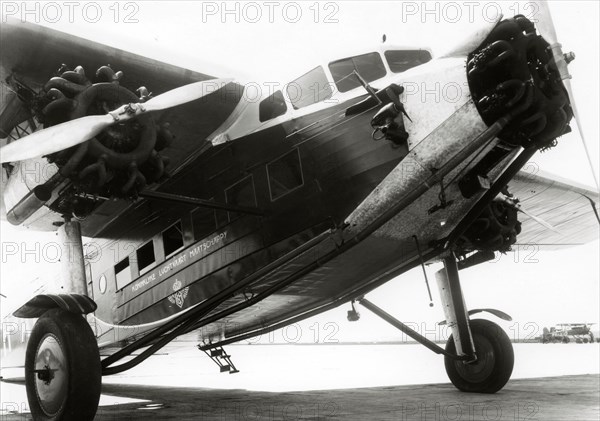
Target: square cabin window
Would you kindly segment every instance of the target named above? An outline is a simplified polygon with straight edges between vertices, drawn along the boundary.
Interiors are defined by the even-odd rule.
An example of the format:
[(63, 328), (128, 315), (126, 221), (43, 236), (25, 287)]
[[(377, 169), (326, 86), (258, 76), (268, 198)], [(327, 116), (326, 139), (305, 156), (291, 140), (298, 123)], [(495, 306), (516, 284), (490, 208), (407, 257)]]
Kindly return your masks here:
[(199, 207), (195, 209), (191, 212), (194, 240), (200, 240), (204, 238), (213, 232), (217, 229), (217, 224), (216, 211), (213, 209)]
[(154, 249), (154, 245), (152, 240), (140, 247), (136, 252), (138, 264), (138, 268), (140, 275), (146, 272), (152, 268), (156, 264)]
[(400, 73), (429, 61), (433, 58), (428, 50), (387, 50), (384, 54), (390, 68), (393, 73)]
[(287, 110), (287, 107), (281, 90), (278, 90), (273, 94), (263, 100), (259, 105), (259, 121), (264, 122), (280, 116), (285, 114)]
[(332, 87), (328, 79), (322, 66), (318, 66), (302, 76), (289, 83), (286, 88), (287, 95), (292, 103), (294, 109), (299, 109), (325, 100), (331, 97), (333, 93)]
[(180, 221), (170, 227), (162, 233), (162, 237), (165, 257), (168, 257), (180, 249), (184, 246), (183, 233), (181, 223)]
[(133, 280), (132, 277), (130, 267), (129, 258), (127, 257), (118, 263), (114, 266), (116, 282), (117, 286), (117, 290), (121, 290), (126, 286)]
[[(226, 202), (229, 204), (242, 207), (257, 207), (255, 188), (254, 187), (253, 178), (251, 175), (234, 184), (225, 190)], [(243, 214), (234, 212), (228, 212), (229, 222), (239, 217), (243, 216)]]
[(300, 187), (303, 185), (303, 178), (299, 150), (296, 149), (267, 164), (268, 177), (271, 200), (275, 200)]
[(340, 92), (346, 92), (358, 87), (362, 86), (358, 78), (353, 73), (355, 69), (366, 82), (371, 82), (386, 76), (386, 69), (379, 53), (375, 52), (338, 60), (330, 63), (329, 68), (332, 74), (336, 86)]

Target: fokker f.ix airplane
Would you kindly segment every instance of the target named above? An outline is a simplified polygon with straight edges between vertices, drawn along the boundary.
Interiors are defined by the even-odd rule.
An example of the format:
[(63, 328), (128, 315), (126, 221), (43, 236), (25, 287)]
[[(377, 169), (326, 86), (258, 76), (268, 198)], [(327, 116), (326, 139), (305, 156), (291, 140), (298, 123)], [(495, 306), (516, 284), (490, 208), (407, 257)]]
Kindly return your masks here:
[[(520, 171), (537, 150), (550, 148), (567, 131), (575, 110), (569, 92), (567, 64), (574, 56), (562, 53), (546, 8), (537, 27), (522, 15), (492, 23), (443, 56), (433, 59), (428, 50), (397, 48), (384, 44), (348, 57), (338, 57), (302, 73), (286, 87), (256, 101), (248, 101), (241, 84), (161, 63), (34, 25), (11, 22), (2, 25), (1, 80), (10, 87), (2, 97), (2, 135), (11, 137), (0, 151), (7, 182), (3, 185), (3, 217), (12, 224), (39, 230), (58, 230), (69, 251), (60, 294), (38, 294), (13, 313), (17, 317), (38, 319), (28, 337), (9, 337), (12, 351), (25, 350), (25, 377), (31, 413), (38, 420), (93, 420), (97, 408), (103, 376), (121, 372), (135, 366), (179, 336), (202, 328), (202, 349), (215, 358), (224, 357), (222, 346), (278, 328), (355, 300), (443, 357), (449, 378), (463, 392), (495, 393), (510, 379), (514, 358), (510, 339), (494, 322), (470, 317), (484, 310), (506, 319), (508, 315), (493, 309), (466, 310), (457, 271), (492, 259), (495, 252), (506, 252), (518, 238), (523, 243), (570, 244), (596, 237), (598, 192)], [(368, 292), (412, 268), (436, 260), (445, 265), (436, 275), (451, 336), (444, 349), (418, 334), (364, 298)], [(403, 95), (403, 84), (449, 83), (468, 87), (470, 93), (453, 102)], [(23, 169), (43, 163), (43, 181)], [(83, 250), (81, 236), (93, 239), (94, 246)]]

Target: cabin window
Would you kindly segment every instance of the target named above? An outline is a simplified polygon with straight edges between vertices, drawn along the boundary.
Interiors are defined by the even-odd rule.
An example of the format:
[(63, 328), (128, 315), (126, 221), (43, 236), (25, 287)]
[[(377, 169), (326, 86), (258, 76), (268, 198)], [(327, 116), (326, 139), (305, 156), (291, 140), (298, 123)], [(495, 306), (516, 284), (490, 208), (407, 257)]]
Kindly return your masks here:
[(133, 280), (130, 268), (130, 263), (128, 257), (127, 257), (118, 263), (114, 266), (117, 288), (117, 290), (121, 290)]
[(153, 241), (149, 241), (149, 242), (140, 247), (136, 252), (138, 265), (138, 268), (140, 275), (146, 272), (152, 268), (156, 262), (154, 250), (154, 246)]
[(312, 70), (288, 84), (286, 88), (287, 95), (292, 103), (294, 109), (299, 109), (325, 100), (331, 97), (333, 93), (332, 88), (322, 66), (318, 66)]
[(295, 149), (267, 165), (267, 169), (271, 200), (275, 200), (296, 189), (303, 185), (303, 178), (299, 150)]
[[(250, 175), (225, 190), (226, 202), (229, 204), (242, 207), (257, 207), (256, 197), (253, 180), (253, 177)], [(243, 216), (243, 214), (232, 212), (228, 212), (229, 222), (237, 218)]]
[(341, 92), (347, 92), (357, 87), (362, 86), (358, 78), (353, 73), (355, 69), (366, 82), (371, 82), (386, 76), (386, 69), (379, 53), (374, 52), (353, 57), (343, 59), (332, 62), (328, 65), (337, 88)]
[(276, 91), (276, 92), (265, 99), (259, 104), (259, 118), (260, 122), (264, 122), (282, 115), (286, 113), (287, 107), (281, 90)]
[(387, 62), (392, 72), (396, 73), (400, 73), (429, 61), (432, 59), (431, 53), (426, 50), (389, 50), (384, 53)]
[(204, 208), (196, 208), (191, 213), (193, 229), (194, 239), (196, 240), (200, 240), (204, 238), (211, 233), (216, 230), (217, 226), (216, 213), (214, 209)]
[(168, 257), (180, 249), (184, 246), (182, 226), (180, 221), (170, 227), (162, 233), (162, 237), (165, 257)]

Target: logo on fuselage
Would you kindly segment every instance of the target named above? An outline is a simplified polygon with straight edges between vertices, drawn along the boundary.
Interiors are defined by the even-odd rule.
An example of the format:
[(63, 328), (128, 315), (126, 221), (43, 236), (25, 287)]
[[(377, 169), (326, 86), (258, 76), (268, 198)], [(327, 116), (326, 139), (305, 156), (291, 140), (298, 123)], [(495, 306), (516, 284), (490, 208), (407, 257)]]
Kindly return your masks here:
[(177, 292), (168, 296), (168, 300), (173, 304), (176, 304), (180, 308), (182, 308), (189, 291), (189, 287), (182, 288), (181, 290), (182, 282), (176, 279), (172, 287), (173, 290)]

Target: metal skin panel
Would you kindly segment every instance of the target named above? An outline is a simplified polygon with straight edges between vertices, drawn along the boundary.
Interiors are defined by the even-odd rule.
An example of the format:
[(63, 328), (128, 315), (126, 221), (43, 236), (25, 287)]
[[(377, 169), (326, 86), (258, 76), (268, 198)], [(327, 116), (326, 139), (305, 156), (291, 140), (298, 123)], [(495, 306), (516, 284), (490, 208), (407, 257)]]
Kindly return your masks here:
[(468, 102), (445, 121), (413, 150), (409, 154), (373, 191), (346, 220), (353, 230), (359, 231), (388, 209), (410, 190), (416, 188), (423, 180), (431, 175), (436, 169), (440, 169), (455, 154), (463, 147), (472, 141), (486, 127), (480, 119), (476, 109), (472, 103)]

